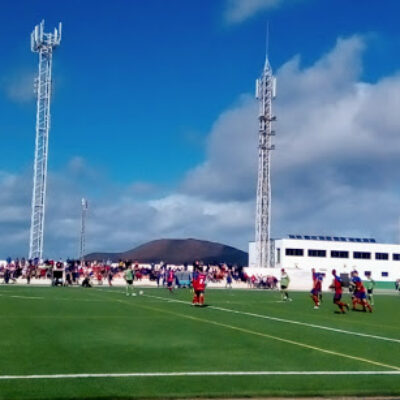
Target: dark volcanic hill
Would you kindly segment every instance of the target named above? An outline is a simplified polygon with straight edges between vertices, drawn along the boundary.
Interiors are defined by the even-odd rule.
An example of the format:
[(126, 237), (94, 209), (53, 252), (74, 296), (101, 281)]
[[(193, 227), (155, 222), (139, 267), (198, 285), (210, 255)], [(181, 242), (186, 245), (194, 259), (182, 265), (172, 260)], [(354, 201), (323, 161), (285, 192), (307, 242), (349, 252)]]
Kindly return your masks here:
[(115, 262), (122, 260), (138, 261), (144, 263), (158, 263), (161, 261), (172, 264), (178, 264), (191, 263), (196, 260), (211, 264), (224, 263), (242, 265), (247, 265), (249, 255), (245, 252), (232, 247), (217, 243), (207, 241), (192, 239), (161, 239), (146, 243), (126, 252), (118, 253), (92, 253), (85, 256), (85, 260), (105, 260), (109, 259)]

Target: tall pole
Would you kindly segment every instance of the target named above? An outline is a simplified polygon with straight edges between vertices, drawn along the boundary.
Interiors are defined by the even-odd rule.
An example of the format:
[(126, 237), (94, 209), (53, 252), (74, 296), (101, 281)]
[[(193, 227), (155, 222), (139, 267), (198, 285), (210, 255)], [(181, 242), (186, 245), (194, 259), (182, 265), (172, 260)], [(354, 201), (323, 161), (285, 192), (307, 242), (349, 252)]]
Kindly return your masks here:
[(38, 25), (36, 25), (31, 35), (31, 48), (32, 52), (39, 53), (39, 63), (38, 76), (35, 82), (35, 87), (37, 95), (36, 129), (33, 185), (32, 206), (30, 236), (29, 255), (30, 260), (36, 258), (41, 259), (43, 255), (43, 243), (46, 197), (47, 175), (48, 147), (48, 141), (50, 125), (50, 114), (52, 57), (53, 49), (59, 45), (61, 40), (61, 22), (57, 31), (56, 27), (53, 33), (44, 33), (44, 20)]
[(260, 78), (256, 82), (256, 97), (259, 101), (259, 136), (258, 153), (259, 157), (258, 168), (257, 196), (256, 205), (255, 237), (256, 253), (256, 266), (262, 268), (271, 267), (271, 240), (270, 236), (271, 228), (271, 152), (274, 148), (271, 142), (271, 138), (275, 133), (272, 129), (272, 122), (277, 119), (272, 113), (272, 99), (275, 98), (276, 90), (276, 79), (272, 76), (272, 71), (267, 54), (263, 71)]
[(81, 265), (83, 264), (84, 260), (85, 251), (86, 235), (86, 218), (88, 207), (88, 203), (86, 199), (82, 197), (81, 206), (81, 228), (80, 243), (80, 247), (79, 258), (81, 261)]

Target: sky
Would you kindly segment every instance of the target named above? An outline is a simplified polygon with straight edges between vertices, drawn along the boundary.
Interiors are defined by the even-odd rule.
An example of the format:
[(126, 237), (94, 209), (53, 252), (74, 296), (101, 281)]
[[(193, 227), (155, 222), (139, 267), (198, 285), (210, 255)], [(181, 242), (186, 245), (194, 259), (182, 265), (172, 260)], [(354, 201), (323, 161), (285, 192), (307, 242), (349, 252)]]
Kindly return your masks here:
[(44, 255), (53, 258), (78, 256), (79, 246), (81, 197), (88, 198), (86, 251), (124, 251), (150, 240), (162, 238), (195, 238), (220, 242), (245, 250), (254, 238), (255, 200), (257, 173), (257, 104), (254, 98), (254, 82), (262, 71), (266, 54), (266, 31), (269, 24), (268, 56), (278, 83), (277, 97), (272, 108), (277, 118), (272, 159), (272, 236), (278, 238), (293, 234), (304, 234), (373, 237), (382, 242), (398, 242), (400, 238), (400, 28), (398, 21), (400, 2), (392, 0), (315, 0), (140, 0), (41, 2), (4, 0), (0, 17), (0, 42), (3, 54), (0, 70), (0, 135), (2, 139), (0, 163), (0, 258), (28, 256), (35, 130), (35, 97), (32, 84), (38, 68), (38, 56), (30, 51), (30, 31), (43, 19), (49, 32), (61, 21), (63, 25), (63, 39), (54, 54)]

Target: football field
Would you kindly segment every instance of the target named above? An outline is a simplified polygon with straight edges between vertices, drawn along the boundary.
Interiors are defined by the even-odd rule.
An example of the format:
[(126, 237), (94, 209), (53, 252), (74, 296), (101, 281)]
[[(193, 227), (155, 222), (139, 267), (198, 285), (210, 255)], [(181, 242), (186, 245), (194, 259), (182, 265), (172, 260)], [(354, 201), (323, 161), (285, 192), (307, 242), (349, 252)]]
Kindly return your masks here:
[(0, 286), (0, 399), (81, 399), (86, 398), (117, 399), (181, 397), (264, 397), (281, 396), (400, 395), (400, 295), (375, 295), (374, 313), (350, 312), (346, 315), (336, 314), (331, 294), (325, 294), (321, 308), (315, 311), (307, 292), (291, 293), (293, 302), (281, 302), (279, 292), (247, 290), (206, 290), (206, 307), (200, 308), (190, 306), (192, 293), (184, 288), (171, 294), (165, 289), (143, 289), (143, 295), (126, 297), (122, 288), (53, 288), (19, 287)]

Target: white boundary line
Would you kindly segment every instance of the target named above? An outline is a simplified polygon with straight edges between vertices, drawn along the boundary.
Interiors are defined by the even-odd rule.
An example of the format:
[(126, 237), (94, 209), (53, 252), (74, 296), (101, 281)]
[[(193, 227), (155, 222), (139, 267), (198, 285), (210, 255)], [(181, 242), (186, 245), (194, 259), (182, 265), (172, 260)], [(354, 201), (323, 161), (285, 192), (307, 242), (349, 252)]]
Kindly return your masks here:
[(0, 380), (23, 380), (46, 379), (72, 379), (95, 378), (112, 378), (135, 377), (185, 377), (198, 376), (202, 377), (207, 376), (269, 376), (273, 375), (277, 376), (294, 375), (400, 375), (400, 370), (395, 371), (225, 371), (173, 372), (147, 372), (125, 373), (92, 373), (70, 374), (55, 374), (33, 375), (0, 375)]
[[(211, 306), (211, 305), (206, 308), (208, 308), (220, 311), (243, 315), (285, 323), (304, 326), (334, 332), (362, 337), (391, 342), (400, 344), (400, 339), (386, 337), (382, 336), (374, 335), (358, 332), (345, 330), (326, 326), (303, 322), (264, 315), (235, 310), (216, 306)], [(186, 304), (191, 304), (190, 302), (174, 299), (170, 299), (163, 297), (151, 295), (143, 295), (143, 296), (152, 298), (156, 298), (165, 301), (170, 302), (174, 302)]]
[(17, 298), (28, 299), (46, 299), (43, 297), (37, 297), (29, 296), (13, 295), (6, 294), (2, 293), (4, 294), (0, 294), (0, 296), (5, 297)]

